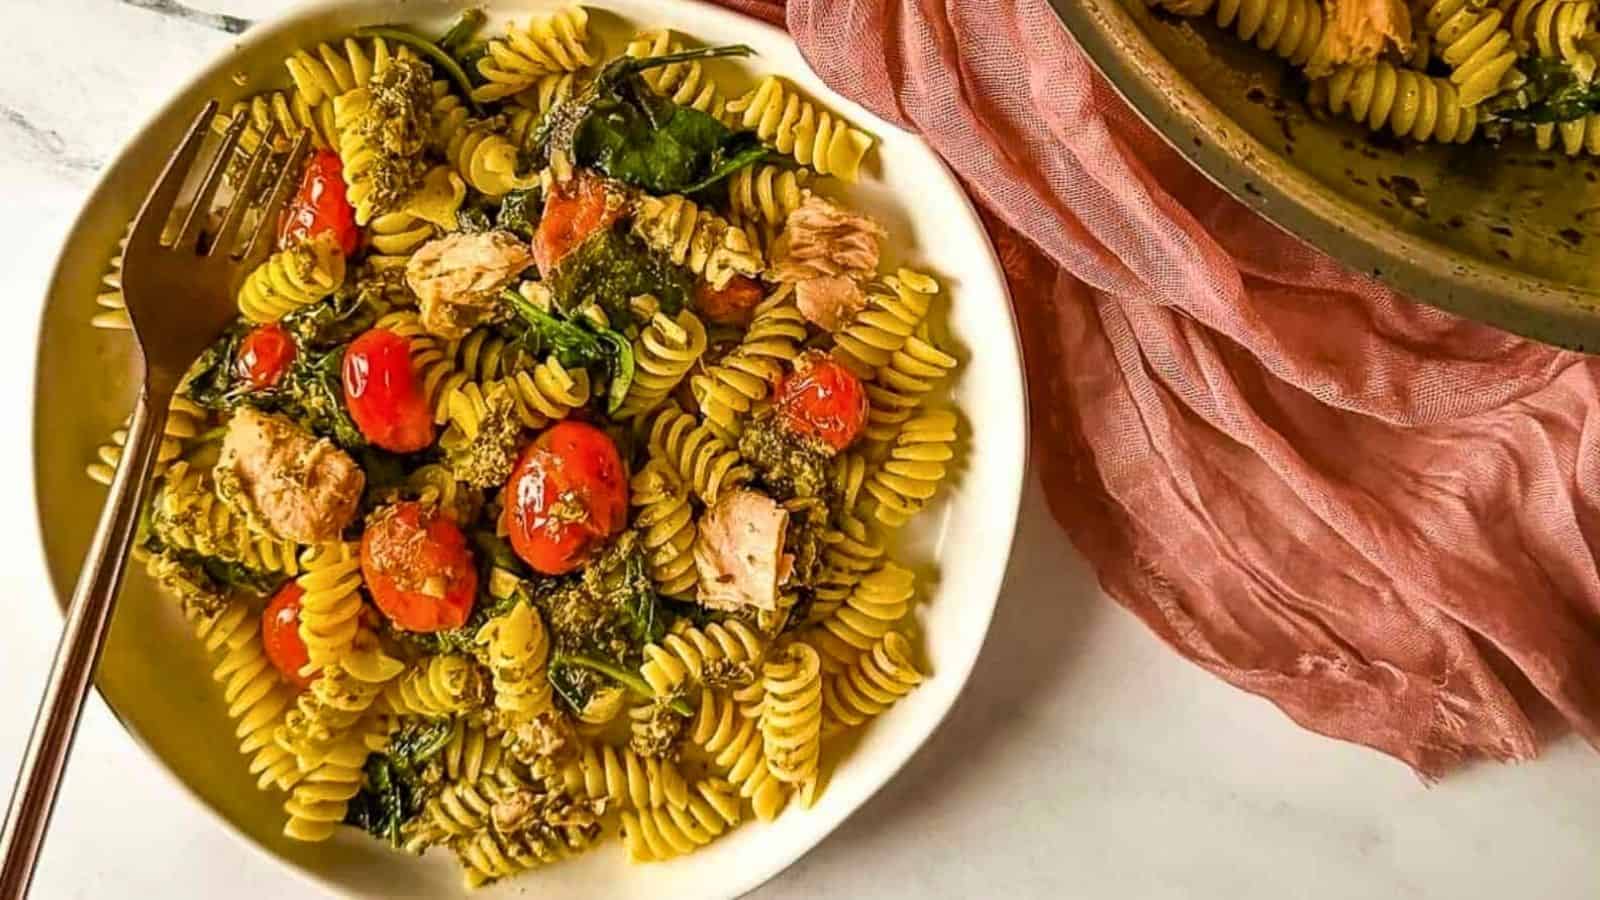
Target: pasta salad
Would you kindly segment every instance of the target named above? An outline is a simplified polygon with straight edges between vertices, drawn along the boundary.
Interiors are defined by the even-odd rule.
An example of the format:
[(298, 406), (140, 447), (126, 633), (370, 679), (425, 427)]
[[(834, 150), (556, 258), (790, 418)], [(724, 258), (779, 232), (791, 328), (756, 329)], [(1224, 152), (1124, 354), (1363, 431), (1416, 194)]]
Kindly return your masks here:
[[(912, 629), (917, 577), (886, 552), (895, 530), (929, 505), (954, 460), (961, 418), (932, 399), (957, 365), (932, 328), (941, 286), (925, 273), (882, 265), (886, 229), (847, 203), (874, 139), (774, 75), (734, 97), (709, 77), (706, 60), (749, 55), (741, 45), (690, 49), (668, 31), (640, 32), (613, 56), (590, 34), (588, 10), (573, 6), (487, 34), (473, 11), (443, 35), (374, 27), (290, 55), (283, 87), (244, 98), (215, 127), (238, 132), (241, 160), (267, 142), (283, 161), (300, 135), (313, 143), (272, 254), (238, 288), (239, 319), (191, 368), (171, 409), (138, 552), (204, 643), (250, 774), (283, 804), (287, 836), (317, 842), (350, 825), (410, 852), (449, 851), (473, 887), (565, 858), (615, 832), (633, 862), (663, 861), (699, 848), (751, 816), (765, 821), (814, 802), (841, 754), (838, 738), (879, 715), (923, 681)], [(127, 328), (114, 257), (92, 324)], [(126, 435), (117, 431), (88, 472), (108, 482)], [(274, 173), (230, 169), (232, 190), (255, 191)]]

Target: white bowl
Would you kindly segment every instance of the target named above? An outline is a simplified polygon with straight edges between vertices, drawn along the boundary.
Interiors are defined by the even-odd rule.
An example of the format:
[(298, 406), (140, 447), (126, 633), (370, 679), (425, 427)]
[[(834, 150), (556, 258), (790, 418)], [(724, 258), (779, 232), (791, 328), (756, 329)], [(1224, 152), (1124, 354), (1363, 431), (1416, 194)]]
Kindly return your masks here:
[[(810, 71), (784, 32), (732, 12), (700, 3), (617, 0), (592, 11), (594, 27), (611, 55), (637, 27), (669, 27), (700, 43), (747, 43), (760, 55), (742, 65), (717, 66), (718, 78), (740, 92), (760, 73), (779, 73), (879, 138), (862, 185), (829, 187), (885, 223), (891, 234), (886, 263), (906, 262), (937, 275), (947, 290), (936, 314), (962, 364), (948, 395), (964, 414), (959, 464), (941, 498), (905, 533), (898, 557), (920, 574), (917, 616), (923, 663), (932, 678), (859, 735), (811, 811), (792, 807), (774, 824), (748, 824), (700, 852), (667, 864), (628, 866), (615, 843), (574, 860), (480, 891), (481, 898), (534, 890), (544, 897), (695, 898), (738, 896), (773, 876), (826, 836), (898, 771), (947, 714), (970, 673), (989, 624), (1014, 533), (1024, 467), (1026, 424), (1019, 346), (1002, 272), (974, 210), (952, 175), (926, 145), (831, 92)], [(229, 101), (242, 93), (283, 84), (282, 58), (300, 45), (340, 36), (360, 25), (396, 20), (437, 31), (453, 18), (455, 4), (433, 0), (399, 4), (377, 0), (322, 0), (255, 27), (195, 78), (132, 139), (105, 172), (71, 231), (54, 272), (41, 330), (35, 404), (36, 485), (42, 535), (58, 597), (68, 596), (104, 494), (81, 473), (93, 449), (130, 409), (137, 374), (130, 336), (89, 326), (98, 280), (116, 240), (190, 117), (207, 96)], [(281, 797), (256, 791), (236, 747), (208, 661), (184, 622), (139, 571), (128, 580), (102, 664), (98, 688), (123, 723), (193, 794), (247, 841), (330, 890), (356, 896), (453, 896), (464, 893), (454, 861), (442, 850), (414, 859), (350, 829), (325, 845), (301, 845), (281, 837)], [(489, 2), (490, 30), (553, 5)], [(907, 840), (915, 839), (915, 823), (905, 823)]]

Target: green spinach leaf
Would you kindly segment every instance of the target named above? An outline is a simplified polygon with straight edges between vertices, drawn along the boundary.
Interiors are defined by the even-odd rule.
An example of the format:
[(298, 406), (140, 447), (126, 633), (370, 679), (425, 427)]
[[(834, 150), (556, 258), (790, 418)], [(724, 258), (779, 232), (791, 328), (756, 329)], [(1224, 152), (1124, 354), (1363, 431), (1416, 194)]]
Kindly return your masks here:
[(1521, 88), (1488, 101), (1485, 108), (1500, 119), (1537, 124), (1557, 123), (1576, 120), (1600, 110), (1600, 83), (1581, 81), (1565, 61), (1552, 58), (1533, 57), (1519, 65), (1527, 80)]
[(589, 238), (562, 258), (547, 282), (557, 308), (565, 313), (591, 305), (598, 306), (612, 323), (635, 322), (631, 298), (646, 293), (656, 296), (663, 312), (673, 315), (687, 303), (692, 295), (693, 283), (686, 271), (630, 234), (615, 230), (607, 230)]
[(542, 194), (538, 187), (529, 189), (512, 191), (504, 196), (495, 218), (495, 227), (516, 234), (526, 240), (531, 240), (543, 207)]
[(596, 326), (582, 318), (562, 319), (539, 308), (514, 291), (508, 290), (502, 294), (528, 327), (522, 339), (529, 352), (536, 356), (548, 351), (565, 367), (601, 368), (607, 378), (607, 413), (615, 413), (620, 406), (634, 375), (634, 359), (631, 343), (618, 332)]
[(581, 165), (595, 167), (609, 176), (655, 193), (690, 193), (718, 183), (740, 169), (766, 158), (768, 151), (752, 135), (736, 133), (715, 118), (656, 94), (640, 77), (640, 73), (656, 67), (709, 58), (750, 55), (753, 51), (744, 45), (728, 45), (646, 58), (622, 57), (608, 64), (584, 90), (552, 111), (540, 122), (528, 144), (533, 163), (544, 166), (554, 151), (564, 153)]
[(452, 727), (447, 719), (410, 723), (394, 735), (384, 753), (370, 755), (364, 767), (365, 779), (363, 788), (349, 803), (344, 822), (387, 840), (395, 847), (401, 846), (401, 826), (420, 811), (425, 797), (422, 774), (429, 762), (441, 752), (449, 742)]

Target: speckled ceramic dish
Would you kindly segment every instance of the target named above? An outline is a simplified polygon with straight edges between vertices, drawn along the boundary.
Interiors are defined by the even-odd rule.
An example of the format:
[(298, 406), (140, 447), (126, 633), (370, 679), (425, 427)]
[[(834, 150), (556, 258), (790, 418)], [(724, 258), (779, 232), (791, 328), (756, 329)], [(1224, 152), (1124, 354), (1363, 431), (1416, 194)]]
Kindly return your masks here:
[[(849, 190), (850, 203), (884, 221), (906, 261), (939, 275), (950, 301), (936, 314), (962, 363), (949, 398), (964, 414), (958, 467), (941, 499), (914, 524), (899, 553), (920, 574), (919, 651), (931, 678), (863, 733), (810, 811), (794, 806), (774, 824), (745, 826), (700, 852), (667, 864), (628, 866), (618, 843), (483, 891), (476, 896), (605, 897), (613, 900), (734, 897), (751, 889), (812, 848), (899, 770), (949, 711), (974, 664), (991, 618), (1014, 532), (1024, 468), (1026, 422), (1019, 347), (1001, 270), (976, 214), (950, 173), (926, 146), (824, 88), (783, 32), (734, 13), (689, 1), (607, 0), (604, 12), (592, 5), (592, 28), (613, 55), (637, 27), (670, 27), (703, 43), (747, 43), (760, 54), (746, 65), (718, 71), (730, 90), (742, 91), (758, 72), (777, 72), (880, 138), (863, 183)], [(82, 474), (95, 446), (127, 414), (136, 383), (130, 338), (89, 326), (98, 280), (129, 217), (203, 97), (231, 100), (244, 92), (284, 83), (282, 59), (297, 46), (344, 35), (358, 26), (397, 19), (437, 34), (460, 6), (443, 0), (321, 0), (251, 29), (229, 53), (204, 70), (139, 132), (110, 166), (69, 234), (46, 298), (36, 384), (34, 439), (38, 509), (49, 565), (60, 598), (69, 594), (104, 492)], [(423, 858), (405, 856), (353, 829), (324, 845), (298, 845), (280, 836), (282, 797), (255, 790), (203, 652), (172, 604), (135, 572), (124, 591), (100, 672), (99, 689), (126, 726), (195, 797), (251, 843), (330, 890), (357, 897), (447, 897), (464, 893), (454, 862), (441, 851)], [(490, 28), (549, 4), (489, 2)], [(920, 825), (907, 821), (903, 840), (916, 840)], [(183, 878), (184, 860), (173, 859), (173, 878)]]
[(1302, 102), (1306, 87), (1298, 74), (1274, 56), (1215, 28), (1208, 19), (1180, 20), (1153, 15), (1140, 0), (1050, 0), (1060, 16), (1111, 83), (1160, 134), (1217, 183), (1279, 225), (1343, 261), (1427, 303), (1541, 340), (1577, 349), (1600, 349), (1600, 168), (1592, 161), (1542, 151), (1519, 139), (1498, 148), (1486, 145), (1400, 144), (1352, 123), (1311, 114)]

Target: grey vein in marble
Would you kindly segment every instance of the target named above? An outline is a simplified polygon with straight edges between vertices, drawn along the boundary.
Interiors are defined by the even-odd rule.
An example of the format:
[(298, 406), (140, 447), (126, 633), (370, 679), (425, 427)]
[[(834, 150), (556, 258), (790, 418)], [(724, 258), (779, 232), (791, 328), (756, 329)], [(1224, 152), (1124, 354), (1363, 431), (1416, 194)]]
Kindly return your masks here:
[(251, 20), (245, 18), (200, 10), (172, 0), (121, 0), (124, 4), (232, 34), (241, 34), (253, 24)]
[(0, 121), (6, 129), (18, 134), (28, 143), (33, 145), (45, 159), (58, 168), (67, 172), (80, 173), (97, 171), (105, 165), (104, 159), (76, 155), (69, 152), (67, 142), (59, 132), (36, 124), (22, 111), (0, 103)]

